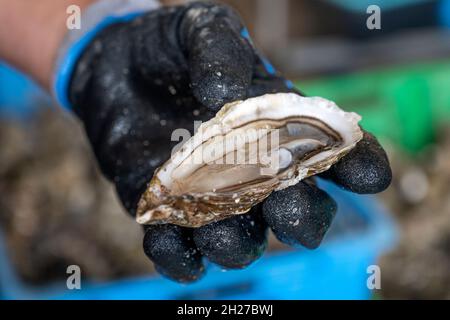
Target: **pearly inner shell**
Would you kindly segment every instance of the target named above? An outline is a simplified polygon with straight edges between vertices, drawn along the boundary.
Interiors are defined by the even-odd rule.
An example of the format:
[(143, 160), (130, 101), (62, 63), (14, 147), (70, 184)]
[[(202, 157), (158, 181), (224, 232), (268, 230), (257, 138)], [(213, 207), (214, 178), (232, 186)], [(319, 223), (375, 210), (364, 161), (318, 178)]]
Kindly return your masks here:
[(358, 123), (361, 117), (355, 113), (344, 112), (331, 101), (318, 97), (307, 98), (291, 93), (276, 93), (226, 104), (214, 118), (202, 124), (194, 136), (185, 143), (164, 165), (157, 169), (138, 205), (137, 221), (142, 224), (152, 224), (169, 223), (190, 227), (197, 227), (235, 215), (247, 212), (256, 204), (264, 200), (273, 191), (280, 190), (293, 185), (305, 178), (325, 171), (353, 148), (363, 135)]

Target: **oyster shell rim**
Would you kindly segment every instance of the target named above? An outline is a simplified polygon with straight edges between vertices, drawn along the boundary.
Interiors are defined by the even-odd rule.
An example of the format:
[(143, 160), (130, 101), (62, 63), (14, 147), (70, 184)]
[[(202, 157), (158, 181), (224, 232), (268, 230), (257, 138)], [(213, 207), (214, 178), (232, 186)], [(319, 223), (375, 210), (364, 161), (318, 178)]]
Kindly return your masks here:
[[(208, 223), (224, 219), (228, 217), (248, 212), (255, 205), (261, 202), (273, 192), (287, 188), (310, 176), (326, 171), (335, 163), (349, 152), (363, 138), (363, 133), (358, 123), (362, 117), (354, 112), (347, 112), (341, 109), (332, 101), (319, 97), (303, 97), (294, 93), (274, 93), (232, 102), (224, 105), (213, 118), (201, 124), (196, 133), (171, 157), (155, 170), (154, 174), (140, 198), (136, 212), (136, 221), (141, 224), (152, 224), (169, 223), (187, 227), (199, 227)], [(242, 124), (245, 117), (238, 113), (244, 110), (241, 104), (252, 104), (249, 102), (258, 102), (265, 101), (265, 105), (261, 108), (257, 103), (254, 111), (249, 112), (256, 113), (255, 120), (262, 113), (275, 110), (270, 102), (274, 100), (279, 100), (272, 105), (279, 104), (282, 99), (282, 103), (292, 103), (289, 107), (294, 106), (299, 107), (306, 101), (307, 105), (316, 105), (317, 108), (321, 108), (322, 113), (333, 113), (345, 119), (351, 127), (351, 142), (336, 150), (326, 150), (319, 154), (330, 153), (332, 155), (324, 157), (323, 164), (319, 161), (315, 163), (316, 167), (301, 165), (304, 163), (296, 163), (293, 167), (295, 171), (292, 177), (286, 180), (279, 180), (271, 190), (265, 192), (256, 202), (242, 210), (235, 210), (229, 213), (223, 212), (217, 214), (210, 211), (208, 218), (200, 215), (195, 219), (204, 221), (196, 224), (182, 218), (187, 214), (178, 211), (169, 204), (160, 202), (163, 197), (170, 197), (170, 191), (161, 180), (159, 176), (163, 169), (170, 172), (170, 165), (175, 166), (186, 159), (198, 146), (218, 134), (224, 135)], [(193, 196), (197, 200), (203, 197), (215, 196), (215, 193), (205, 192), (200, 194), (190, 193), (176, 197)], [(203, 135), (199, 143), (195, 143), (194, 138), (199, 130), (203, 130)], [(230, 126), (231, 130), (224, 132), (223, 128), (227, 121), (235, 122)], [(322, 121), (316, 114), (317, 110), (310, 115)], [(274, 116), (269, 119), (285, 119), (281, 116)], [(303, 117), (306, 113), (303, 109), (301, 113)], [(323, 121), (326, 125), (330, 123)]]

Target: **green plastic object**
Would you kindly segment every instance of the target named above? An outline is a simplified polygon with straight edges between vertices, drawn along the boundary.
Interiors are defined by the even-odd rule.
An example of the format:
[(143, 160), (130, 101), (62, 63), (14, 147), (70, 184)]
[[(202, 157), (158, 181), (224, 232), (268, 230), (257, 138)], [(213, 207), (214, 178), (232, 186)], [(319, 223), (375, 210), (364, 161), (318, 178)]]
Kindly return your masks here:
[(439, 128), (450, 123), (450, 60), (402, 66), (398, 67), (373, 71), (367, 71), (303, 82), (297, 80), (296, 85), (306, 96), (321, 96), (334, 101), (342, 108), (348, 111), (355, 111), (363, 116), (362, 126), (374, 134), (383, 142), (393, 143), (411, 154), (415, 154), (434, 141)]

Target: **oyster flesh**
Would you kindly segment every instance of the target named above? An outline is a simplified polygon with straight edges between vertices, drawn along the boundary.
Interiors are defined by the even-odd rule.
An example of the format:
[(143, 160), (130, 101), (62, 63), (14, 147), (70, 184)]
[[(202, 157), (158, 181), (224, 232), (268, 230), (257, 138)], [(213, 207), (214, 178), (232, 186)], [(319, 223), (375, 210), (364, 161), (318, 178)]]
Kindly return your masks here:
[(342, 111), (331, 101), (318, 97), (303, 97), (293, 93), (275, 93), (226, 104), (211, 120), (202, 124), (194, 135), (160, 167), (156, 171), (138, 205), (136, 220), (142, 224), (152, 224), (169, 223), (190, 227), (197, 227), (238, 214), (246, 213), (256, 204), (268, 197), (272, 191), (280, 190), (293, 185), (305, 178), (325, 171), (353, 148), (363, 135), (358, 123), (361, 117), (355, 113)]

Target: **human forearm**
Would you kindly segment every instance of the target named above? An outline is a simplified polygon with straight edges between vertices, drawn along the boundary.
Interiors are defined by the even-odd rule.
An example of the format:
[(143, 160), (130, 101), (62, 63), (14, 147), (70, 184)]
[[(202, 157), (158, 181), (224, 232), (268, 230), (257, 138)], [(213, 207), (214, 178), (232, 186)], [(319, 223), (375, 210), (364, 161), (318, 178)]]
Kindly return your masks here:
[(83, 9), (95, 0), (5, 0), (0, 0), (0, 20), (3, 26), (0, 30), (0, 58), (6, 61), (31, 76), (45, 88), (49, 90), (51, 81), (55, 58), (60, 44), (64, 36), (67, 31), (66, 22), (68, 15), (66, 12), (67, 7), (74, 4)]

